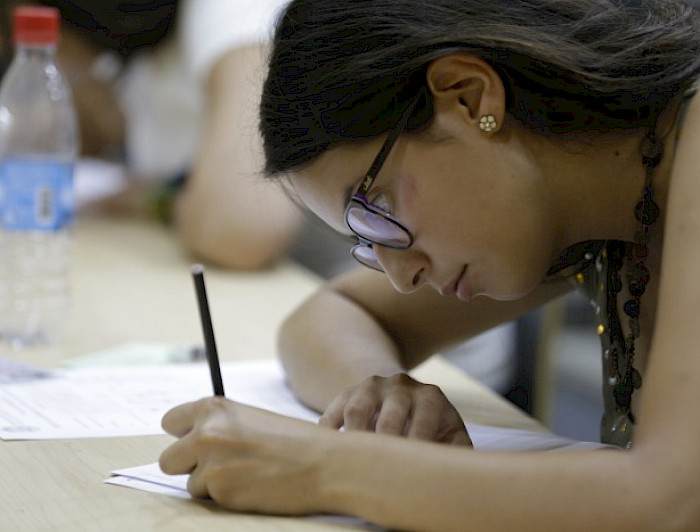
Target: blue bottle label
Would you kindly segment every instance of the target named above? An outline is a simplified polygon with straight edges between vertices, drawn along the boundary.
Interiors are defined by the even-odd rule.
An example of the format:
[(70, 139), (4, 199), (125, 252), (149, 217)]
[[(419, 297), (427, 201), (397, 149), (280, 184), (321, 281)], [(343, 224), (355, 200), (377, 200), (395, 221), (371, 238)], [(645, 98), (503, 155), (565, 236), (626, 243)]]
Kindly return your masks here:
[(74, 216), (73, 165), (69, 163), (43, 161), (15, 160), (10, 159), (0, 163), (0, 222), (5, 230), (55, 231), (72, 224)]

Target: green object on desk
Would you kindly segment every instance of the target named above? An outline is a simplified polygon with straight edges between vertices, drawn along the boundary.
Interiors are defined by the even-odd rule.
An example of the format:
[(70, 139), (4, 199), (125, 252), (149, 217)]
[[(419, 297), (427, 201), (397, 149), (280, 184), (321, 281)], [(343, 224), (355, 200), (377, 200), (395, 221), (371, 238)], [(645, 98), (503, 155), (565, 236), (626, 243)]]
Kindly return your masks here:
[(198, 346), (190, 347), (173, 346), (166, 344), (133, 342), (94, 352), (65, 361), (62, 366), (73, 368), (96, 366), (123, 365), (147, 365), (191, 362), (204, 360), (204, 349)]
[(173, 217), (173, 205), (177, 195), (185, 185), (186, 181), (186, 174), (182, 173), (161, 183), (157, 184), (148, 198), (148, 205), (150, 211), (156, 219), (166, 224), (171, 224)]

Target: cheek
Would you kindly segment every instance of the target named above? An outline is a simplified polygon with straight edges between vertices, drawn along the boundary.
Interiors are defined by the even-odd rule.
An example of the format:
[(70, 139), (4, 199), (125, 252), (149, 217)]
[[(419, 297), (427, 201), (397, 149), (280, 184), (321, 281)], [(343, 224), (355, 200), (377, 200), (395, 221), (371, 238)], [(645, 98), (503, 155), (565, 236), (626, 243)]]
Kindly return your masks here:
[(399, 205), (403, 212), (409, 213), (414, 211), (417, 194), (418, 193), (416, 179), (414, 175), (410, 172), (403, 175), (401, 181), (401, 185), (399, 195)]
[(434, 246), (438, 241), (452, 244), (453, 232), (467, 221), (463, 217), (469, 210), (465, 204), (465, 193), (464, 188), (466, 179), (463, 175), (455, 177), (453, 168), (449, 168), (442, 165), (429, 168), (420, 165), (402, 174), (398, 199), (399, 203), (398, 218), (406, 223), (416, 239), (426, 239), (422, 245)]
[(422, 239), (422, 244), (438, 255), (458, 257), (465, 245), (470, 249), (470, 254), (475, 253), (477, 248), (494, 246), (494, 237), (505, 238), (514, 230), (509, 225), (513, 219), (510, 215), (515, 197), (523, 192), (512, 185), (519, 180), (505, 177), (512, 169), (504, 164), (496, 166), (486, 164), (483, 154), (479, 155), (451, 143), (429, 144), (425, 149), (419, 144), (406, 160), (408, 170), (403, 174), (400, 193), (401, 217), (415, 232), (414, 237)]
[(449, 229), (462, 222), (455, 219), (458, 206), (446, 204), (446, 197), (455, 200), (454, 194), (445, 193), (443, 180), (436, 175), (422, 172), (418, 168), (417, 171), (408, 171), (401, 176), (400, 185), (398, 192), (398, 209), (396, 213), (397, 218), (407, 226), (412, 233), (415, 239), (421, 240), (423, 245), (434, 246), (439, 241), (444, 241), (449, 237)]

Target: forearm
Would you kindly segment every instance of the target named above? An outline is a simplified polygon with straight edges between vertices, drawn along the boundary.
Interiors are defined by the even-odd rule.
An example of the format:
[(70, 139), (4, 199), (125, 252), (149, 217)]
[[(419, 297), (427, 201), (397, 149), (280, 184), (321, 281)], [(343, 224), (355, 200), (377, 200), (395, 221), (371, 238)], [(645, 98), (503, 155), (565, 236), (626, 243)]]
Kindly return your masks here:
[(280, 330), (278, 350), (293, 389), (301, 401), (319, 411), (323, 411), (341, 390), (374, 375), (388, 376), (404, 371), (396, 345), (373, 318), (354, 303), (329, 288), (324, 288), (307, 301), (288, 318)]
[(264, 54), (259, 46), (230, 52), (217, 62), (209, 77), (206, 95), (206, 115), (199, 149), (186, 185), (177, 198), (174, 211), (175, 223), (184, 245), (198, 258), (221, 266), (242, 269), (256, 269), (268, 266), (285, 254), (301, 223), (301, 214), (277, 183), (268, 182), (260, 175), (261, 143), (257, 130), (256, 105), (260, 90), (259, 72)]
[(365, 269), (358, 268), (334, 279), (293, 313), (281, 328), (278, 349), (293, 388), (301, 400), (313, 408), (323, 411), (332, 399), (348, 386), (358, 384), (370, 376), (389, 376), (412, 369), (443, 348), (463, 341), (489, 327), (510, 319), (526, 311), (534, 304), (552, 299), (567, 289), (564, 285), (549, 284), (524, 302), (504, 303), (481, 300), (466, 304), (454, 299), (443, 297), (429, 289), (406, 295), (397, 293), (384, 277)]
[[(183, 245), (193, 255), (201, 260), (224, 267), (245, 270), (255, 270), (269, 266), (285, 255), (297, 233), (301, 220), (300, 214), (285, 195), (274, 184), (262, 182), (262, 178), (250, 175), (246, 177), (215, 169), (197, 168), (190, 176), (191, 182), (177, 198), (174, 208), (174, 222)], [(259, 183), (251, 183), (255, 179), (260, 179)]]
[(651, 462), (631, 453), (608, 451), (565, 453), (489, 453), (450, 447), (436, 449), (436, 445), (364, 433), (347, 433), (347, 445), (335, 442), (334, 450), (323, 464), (325, 504), (330, 510), (358, 516), (391, 529), (431, 531), (512, 530), (520, 532), (548, 530), (647, 530), (670, 529), (678, 516), (672, 514), (678, 505), (659, 490), (661, 486), (648, 467)]

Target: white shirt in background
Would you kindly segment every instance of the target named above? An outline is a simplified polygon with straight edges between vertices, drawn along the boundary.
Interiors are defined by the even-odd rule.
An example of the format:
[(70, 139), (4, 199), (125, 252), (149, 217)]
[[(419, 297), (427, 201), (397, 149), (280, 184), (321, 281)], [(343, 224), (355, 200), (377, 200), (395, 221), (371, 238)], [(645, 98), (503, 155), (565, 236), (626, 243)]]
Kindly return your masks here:
[(153, 51), (139, 53), (130, 61), (121, 77), (120, 104), (125, 115), (126, 135), (127, 167), (130, 173), (146, 179), (161, 179), (170, 177), (188, 168), (197, 149), (203, 115), (203, 87), (212, 68), (223, 55), (236, 48), (269, 41), (277, 16), (289, 0), (182, 0), (179, 10), (175, 38), (169, 39)]

